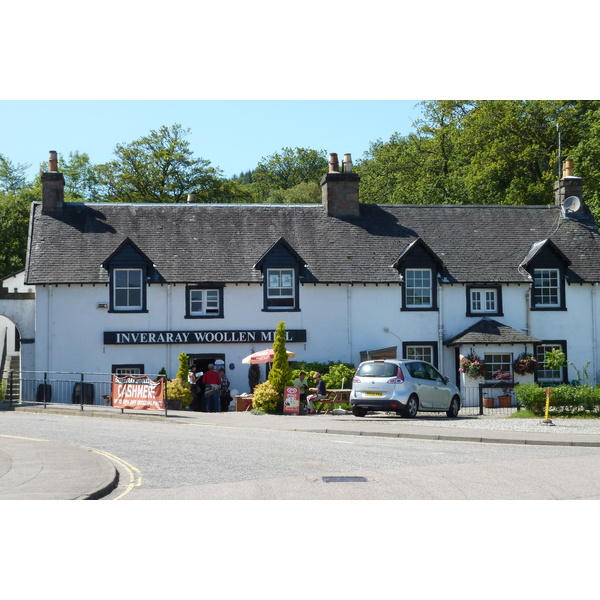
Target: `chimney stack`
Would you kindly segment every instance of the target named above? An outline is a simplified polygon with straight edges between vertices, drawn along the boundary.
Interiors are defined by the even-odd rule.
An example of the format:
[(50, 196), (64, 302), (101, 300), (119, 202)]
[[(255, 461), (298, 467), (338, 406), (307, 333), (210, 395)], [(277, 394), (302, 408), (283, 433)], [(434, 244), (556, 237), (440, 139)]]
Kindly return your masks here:
[(195, 194), (188, 194), (187, 197), (187, 203), (190, 204), (192, 203), (196, 203), (196, 198)]
[(359, 202), (359, 185), (360, 177), (356, 174), (352, 172), (352, 162), (350, 154), (345, 154), (342, 166), (344, 171), (339, 173), (339, 164), (337, 154), (331, 152), (329, 162), (329, 172), (325, 175), (321, 181), (322, 195), (322, 202), (325, 207), (327, 216), (340, 217), (356, 217), (360, 215)]
[(58, 171), (57, 151), (50, 151), (49, 156), (49, 165), (48, 172), (42, 174), (41, 178), (42, 182), (42, 213), (55, 212), (62, 212), (64, 203), (64, 187), (65, 183), (63, 174)]
[(574, 196), (578, 197), (581, 202), (583, 202), (583, 180), (579, 177), (573, 176), (574, 168), (572, 159), (565, 159), (563, 166), (562, 178), (554, 185), (555, 199), (555, 204), (561, 206), (568, 197)]

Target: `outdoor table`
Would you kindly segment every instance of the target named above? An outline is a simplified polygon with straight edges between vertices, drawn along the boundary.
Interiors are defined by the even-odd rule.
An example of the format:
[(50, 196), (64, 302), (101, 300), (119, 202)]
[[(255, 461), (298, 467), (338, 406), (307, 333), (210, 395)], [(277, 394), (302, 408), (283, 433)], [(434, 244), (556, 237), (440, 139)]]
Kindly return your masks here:
[(253, 395), (239, 395), (235, 396), (236, 406), (236, 411), (247, 411), (252, 409), (253, 399)]
[(320, 414), (325, 406), (326, 408), (325, 413), (331, 413), (336, 404), (349, 404), (350, 394), (351, 390), (345, 389), (326, 389), (326, 398), (315, 400), (315, 402), (320, 402), (320, 406), (316, 412)]

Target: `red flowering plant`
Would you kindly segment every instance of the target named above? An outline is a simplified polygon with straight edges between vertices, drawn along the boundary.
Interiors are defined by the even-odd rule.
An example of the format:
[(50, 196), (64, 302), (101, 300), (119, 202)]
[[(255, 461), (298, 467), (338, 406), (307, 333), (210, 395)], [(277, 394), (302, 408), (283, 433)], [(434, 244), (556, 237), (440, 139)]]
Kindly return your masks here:
[(464, 356), (460, 359), (460, 372), (465, 374), (469, 377), (473, 379), (485, 376), (486, 372), (486, 365), (485, 360), (480, 359), (477, 354), (472, 352), (471, 354)]
[(522, 376), (527, 374), (531, 374), (536, 372), (539, 366), (538, 361), (535, 356), (524, 352), (513, 362), (513, 369), (516, 374)]

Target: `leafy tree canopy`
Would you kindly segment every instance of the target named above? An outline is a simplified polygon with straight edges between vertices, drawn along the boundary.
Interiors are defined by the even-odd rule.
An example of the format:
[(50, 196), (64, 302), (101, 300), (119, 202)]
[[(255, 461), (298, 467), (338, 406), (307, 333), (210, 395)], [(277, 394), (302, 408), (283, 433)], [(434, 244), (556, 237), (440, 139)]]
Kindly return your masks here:
[(97, 168), (98, 179), (102, 191), (101, 196), (108, 201), (158, 203), (178, 203), (185, 202), (188, 194), (193, 193), (200, 197), (205, 197), (218, 181), (219, 170), (210, 167), (210, 161), (194, 157), (186, 137), (191, 130), (182, 128), (178, 123), (170, 127), (162, 126), (158, 131), (152, 130), (148, 135), (128, 144), (117, 144), (115, 151), (116, 159)]
[(26, 171), (29, 165), (16, 164), (18, 165), (13, 164), (12, 161), (0, 153), (0, 194), (4, 194), (12, 192), (16, 192), (26, 187), (27, 182)]
[(300, 184), (312, 182), (317, 183), (327, 171), (328, 163), (325, 151), (302, 148), (293, 148), (285, 147), (280, 151), (262, 159), (252, 174), (252, 185), (256, 191), (259, 201), (267, 201), (270, 193), (274, 190), (288, 190)]
[(361, 199), (367, 202), (437, 204), (443, 203), (480, 204), (548, 204), (554, 201), (553, 186), (559, 175), (559, 161), (571, 156), (575, 161), (576, 173), (585, 180), (586, 201), (593, 209), (600, 204), (598, 158), (600, 154), (600, 103), (596, 101), (504, 101), (487, 100), (483, 101), (427, 101), (422, 103), (423, 117), (415, 123), (415, 131), (405, 136), (394, 134), (388, 142), (376, 141), (356, 167), (361, 179)]

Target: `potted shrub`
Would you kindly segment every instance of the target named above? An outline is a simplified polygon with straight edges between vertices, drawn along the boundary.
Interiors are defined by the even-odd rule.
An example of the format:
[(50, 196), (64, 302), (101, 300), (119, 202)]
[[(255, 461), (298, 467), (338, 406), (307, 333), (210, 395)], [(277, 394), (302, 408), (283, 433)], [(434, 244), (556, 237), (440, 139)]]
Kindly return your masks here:
[(510, 371), (506, 371), (498, 370), (493, 375), (493, 379), (499, 382), (501, 386), (502, 390), (502, 395), (498, 396), (499, 406), (502, 407), (510, 407), (512, 400), (512, 387), (513, 379), (512, 375)]
[(486, 408), (493, 408), (494, 406), (494, 398), (489, 396), (484, 396), (483, 399), (483, 406)]

